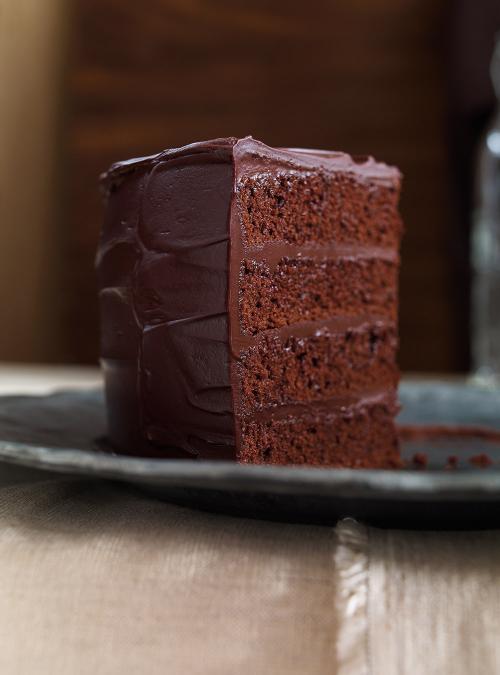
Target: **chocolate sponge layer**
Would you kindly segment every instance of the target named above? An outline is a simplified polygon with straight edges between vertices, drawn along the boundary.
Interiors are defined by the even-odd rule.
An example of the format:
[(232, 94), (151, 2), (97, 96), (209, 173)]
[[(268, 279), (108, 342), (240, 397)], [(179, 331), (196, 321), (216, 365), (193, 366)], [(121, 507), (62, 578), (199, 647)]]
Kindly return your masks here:
[(242, 407), (249, 412), (297, 402), (313, 402), (341, 395), (360, 395), (375, 387), (395, 388), (398, 381), (398, 371), (395, 359), (395, 350), (397, 346), (396, 328), (379, 320), (345, 330), (334, 330), (322, 327), (320, 322), (313, 334), (305, 337), (299, 335), (281, 336), (279, 331), (266, 333), (258, 343), (240, 354), (238, 366)]
[(275, 241), (281, 241), (301, 245), (317, 241), (391, 247), (397, 248), (401, 234), (402, 224), (397, 208), (399, 193), (397, 185), (373, 182), (368, 185), (347, 172), (338, 172), (334, 175), (321, 170), (300, 173), (284, 172), (271, 173), (264, 172), (241, 179), (238, 184), (239, 207), (244, 241), (248, 246), (256, 246)]
[(370, 314), (384, 316), (393, 321), (397, 315), (397, 288), (398, 266), (393, 260), (358, 258), (315, 260), (305, 258), (283, 259), (272, 271), (263, 263), (245, 260), (242, 272), (240, 300), (240, 317), (242, 332), (254, 335), (262, 331), (296, 323), (340, 316), (356, 317)]
[(397, 435), (394, 426), (388, 423), (397, 410), (392, 401), (383, 401), (352, 404), (344, 410), (322, 411), (299, 411), (272, 419), (246, 419), (242, 425), (242, 461), (253, 463), (288, 464), (304, 464), (358, 468), (394, 468), (400, 465)]

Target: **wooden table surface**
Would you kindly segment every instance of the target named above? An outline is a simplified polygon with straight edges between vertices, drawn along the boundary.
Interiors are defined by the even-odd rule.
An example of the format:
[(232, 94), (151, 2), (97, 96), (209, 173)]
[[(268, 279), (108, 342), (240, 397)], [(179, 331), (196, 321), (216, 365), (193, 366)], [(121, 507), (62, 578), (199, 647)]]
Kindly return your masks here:
[[(24, 472), (8, 475), (0, 467), (0, 503), (0, 672), (4, 675), (129, 675), (234, 675), (472, 675), (497, 675), (500, 671), (500, 531), (466, 532), (407, 532), (369, 528), (353, 521), (344, 521), (335, 528), (257, 521), (199, 512), (152, 499), (125, 485), (68, 476)], [(45, 393), (53, 389), (96, 385), (101, 380), (97, 368), (60, 367), (0, 365), (1, 393)]]

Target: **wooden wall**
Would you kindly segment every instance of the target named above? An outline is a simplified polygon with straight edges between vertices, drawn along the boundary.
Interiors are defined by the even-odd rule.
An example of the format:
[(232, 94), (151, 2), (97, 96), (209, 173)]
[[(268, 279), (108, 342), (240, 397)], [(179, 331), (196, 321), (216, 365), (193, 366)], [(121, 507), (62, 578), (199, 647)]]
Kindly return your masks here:
[(449, 297), (453, 294), (453, 274), (449, 242), (453, 232), (447, 166), (444, 71), (444, 0), (320, 0), (280, 2), (231, 0), (192, 1), (180, 0), (148, 0), (147, 4), (123, 0), (78, 0), (75, 22), (75, 52), (71, 83), (74, 111), (71, 129), (71, 210), (68, 223), (74, 238), (69, 254), (68, 286), (72, 291), (72, 359), (94, 359), (96, 314), (92, 276), (92, 261), (101, 214), (96, 185), (97, 175), (115, 160), (217, 136), (250, 134), (270, 144), (340, 149), (356, 153), (368, 152), (403, 169), (405, 180), (402, 206), (407, 228), (403, 252), (401, 319), (401, 362), (407, 369), (452, 370), (463, 366), (462, 347), (457, 341), (458, 318)]
[[(0, 289), (0, 300), (12, 331), (2, 337), (0, 358), (78, 361), (97, 360), (97, 313), (93, 261), (102, 212), (96, 177), (113, 161), (211, 137), (249, 134), (270, 144), (339, 149), (355, 153), (368, 153), (401, 167), (405, 177), (402, 209), (406, 224), (401, 282), (401, 364), (406, 369), (447, 371), (467, 367), (467, 325), (463, 257), (466, 223), (455, 216), (450, 185), (447, 108), (449, 103), (445, 61), (449, 0), (290, 0), (286, 2), (227, 0), (74, 0), (68, 41), (67, 84), (64, 96), (57, 88), (62, 39), (61, 16), (55, 10), (64, 0), (0, 0), (11, 9), (6, 16), (29, 25), (35, 42), (27, 53), (14, 38), (16, 26), (0, 25), (0, 38), (11, 41), (11, 51), (19, 61), (21, 80), (12, 69), (7, 91), (14, 91), (14, 101), (0, 111), (0, 137), (6, 139), (9, 149), (0, 166), (0, 178), (10, 177), (15, 190), (7, 190), (9, 218), (4, 218), (1, 260), (8, 282)], [(62, 144), (54, 124), (69, 101)], [(10, 288), (20, 265), (25, 275), (13, 297)], [(36, 93), (45, 88), (45, 103), (39, 105)], [(457, 241), (461, 241), (462, 261), (457, 265)], [(19, 176), (27, 180), (30, 187), (19, 189)], [(55, 189), (56, 166), (62, 169)], [(56, 162), (61, 149), (65, 161)]]

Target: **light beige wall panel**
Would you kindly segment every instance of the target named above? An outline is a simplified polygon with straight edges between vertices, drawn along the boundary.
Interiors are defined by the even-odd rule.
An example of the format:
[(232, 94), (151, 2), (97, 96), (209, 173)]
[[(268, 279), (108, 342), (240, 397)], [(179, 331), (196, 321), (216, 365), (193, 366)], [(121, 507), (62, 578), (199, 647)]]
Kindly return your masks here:
[(0, 360), (52, 360), (61, 356), (60, 309), (62, 305), (59, 284), (61, 259), (59, 254), (61, 231), (58, 221), (61, 189), (58, 184), (61, 174), (59, 167), (61, 140), (60, 126), (63, 116), (62, 86), (64, 65), (66, 14), (67, 3), (62, 0), (0, 0), (0, 310)]

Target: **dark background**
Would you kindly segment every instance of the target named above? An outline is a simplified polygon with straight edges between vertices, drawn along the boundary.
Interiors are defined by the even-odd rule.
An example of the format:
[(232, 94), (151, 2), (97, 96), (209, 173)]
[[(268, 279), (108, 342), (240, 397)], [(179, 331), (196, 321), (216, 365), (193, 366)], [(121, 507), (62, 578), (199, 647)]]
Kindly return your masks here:
[(252, 135), (270, 145), (335, 149), (367, 154), (400, 167), (405, 177), (401, 209), (406, 224), (401, 281), (401, 365), (405, 370), (462, 371), (469, 367), (468, 235), (475, 148), (495, 104), (488, 71), (495, 30), (500, 28), (500, 3), (486, 0), (319, 0), (278, 2), (230, 0), (76, 0), (69, 20), (64, 157), (65, 175), (60, 217), (64, 229), (63, 314), (64, 347), (60, 351), (61, 360), (95, 362), (97, 355), (97, 315), (93, 260), (102, 211), (96, 177), (114, 161), (213, 137)]

